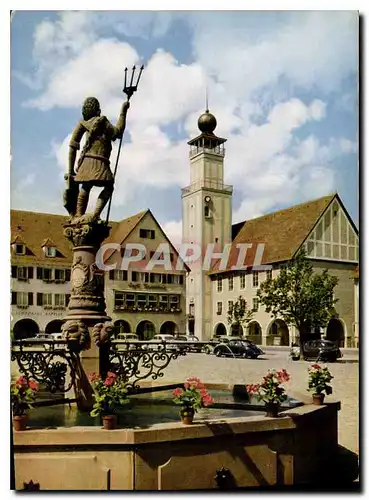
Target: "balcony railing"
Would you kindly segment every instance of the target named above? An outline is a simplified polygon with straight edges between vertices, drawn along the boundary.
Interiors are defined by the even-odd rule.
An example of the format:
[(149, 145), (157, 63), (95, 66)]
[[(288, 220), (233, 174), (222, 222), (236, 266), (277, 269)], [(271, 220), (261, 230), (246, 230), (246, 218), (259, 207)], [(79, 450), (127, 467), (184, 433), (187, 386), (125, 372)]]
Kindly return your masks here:
[(221, 182), (217, 181), (213, 179), (205, 179), (207, 178), (197, 181), (186, 187), (182, 189), (182, 196), (186, 195), (192, 192), (194, 192), (202, 188), (216, 190), (225, 191), (231, 193), (233, 192), (233, 185), (227, 185)]
[(223, 157), (225, 156), (226, 149), (222, 146), (224, 145), (220, 145), (213, 148), (208, 148), (200, 146), (192, 146), (189, 153), (189, 157), (191, 158), (197, 155), (197, 154), (204, 153), (212, 154)]

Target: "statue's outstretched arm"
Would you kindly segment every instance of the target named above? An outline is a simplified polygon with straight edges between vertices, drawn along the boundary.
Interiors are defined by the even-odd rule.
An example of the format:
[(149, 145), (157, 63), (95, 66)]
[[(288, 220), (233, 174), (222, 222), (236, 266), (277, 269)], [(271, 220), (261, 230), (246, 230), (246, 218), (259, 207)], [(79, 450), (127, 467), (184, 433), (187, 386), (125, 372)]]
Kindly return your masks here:
[(80, 142), (86, 130), (80, 121), (79, 123), (73, 132), (69, 145), (69, 154), (68, 175), (75, 175), (74, 168), (77, 150), (81, 149), (80, 148)]
[(113, 129), (112, 134), (112, 139), (113, 141), (118, 138), (122, 138), (125, 129), (126, 123), (126, 118), (127, 112), (130, 106), (130, 105), (129, 101), (127, 101), (123, 103), (120, 115), (117, 122), (115, 126), (112, 126)]

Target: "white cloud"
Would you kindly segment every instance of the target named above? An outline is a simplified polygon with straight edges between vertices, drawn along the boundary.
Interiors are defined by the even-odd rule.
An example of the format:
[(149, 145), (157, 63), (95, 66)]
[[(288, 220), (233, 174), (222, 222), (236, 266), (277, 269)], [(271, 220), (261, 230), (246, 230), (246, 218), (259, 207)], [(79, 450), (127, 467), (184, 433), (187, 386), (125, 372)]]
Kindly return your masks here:
[(180, 221), (170, 221), (162, 224), (161, 226), (163, 230), (173, 245), (177, 248), (178, 248), (182, 241), (182, 222)]
[[(166, 33), (174, 20), (186, 21), (191, 28), (194, 63), (181, 65), (168, 50), (156, 50), (147, 62), (137, 94), (133, 97), (127, 123), (129, 135), (125, 135), (115, 187), (114, 205), (126, 207), (147, 187), (151, 188), (153, 205), (164, 189), (182, 187), (189, 183), (188, 147), (185, 139), (173, 140), (166, 131), (169, 124), (191, 137), (198, 134), (197, 118), (204, 109), (205, 87), (209, 88), (210, 108), (218, 120), (217, 134), (228, 139), (225, 166), (226, 183), (234, 184), (242, 199), (234, 214), (234, 222), (260, 214), (280, 204), (284, 206), (334, 190), (335, 175), (332, 163), (339, 155), (355, 152), (355, 144), (343, 137), (322, 142), (309, 130), (309, 137), (300, 139), (305, 126), (325, 119), (327, 111), (326, 99), (357, 66), (357, 46), (355, 36), (357, 17), (355, 13), (322, 11), (283, 14), (251, 14), (238, 17), (231, 13), (207, 16), (202, 13), (132, 13), (125, 15), (114, 13), (63, 12), (57, 22), (43, 21), (35, 32), (34, 57), (39, 66), (39, 78), (44, 84), (43, 90), (29, 104), (45, 110), (60, 107), (79, 108), (87, 95), (96, 95), (100, 99), (103, 111), (115, 124), (123, 98), (124, 67), (140, 62), (140, 55), (134, 46), (118, 39), (118, 34), (152, 40)], [(66, 171), (69, 137), (52, 146), (61, 171)], [(168, 233), (179, 234), (180, 222), (171, 221), (165, 224)], [(310, 92), (309, 103), (298, 98), (300, 88)], [(114, 168), (117, 148), (115, 143), (110, 162)]]

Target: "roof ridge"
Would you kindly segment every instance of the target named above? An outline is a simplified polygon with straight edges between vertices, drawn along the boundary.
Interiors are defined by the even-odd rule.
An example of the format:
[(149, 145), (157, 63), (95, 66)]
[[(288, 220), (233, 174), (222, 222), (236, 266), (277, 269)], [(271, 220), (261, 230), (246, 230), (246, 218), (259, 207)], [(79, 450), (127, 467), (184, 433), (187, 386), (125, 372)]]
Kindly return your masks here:
[(326, 198), (331, 198), (332, 200), (334, 196), (339, 195), (337, 194), (339, 193), (335, 192), (328, 195), (313, 199), (287, 207), (271, 212), (269, 212), (260, 216), (242, 221), (232, 224), (232, 226), (238, 224), (254, 221), (268, 216), (270, 215), (274, 215), (284, 211), (288, 210), (311, 203), (315, 202), (320, 201)]

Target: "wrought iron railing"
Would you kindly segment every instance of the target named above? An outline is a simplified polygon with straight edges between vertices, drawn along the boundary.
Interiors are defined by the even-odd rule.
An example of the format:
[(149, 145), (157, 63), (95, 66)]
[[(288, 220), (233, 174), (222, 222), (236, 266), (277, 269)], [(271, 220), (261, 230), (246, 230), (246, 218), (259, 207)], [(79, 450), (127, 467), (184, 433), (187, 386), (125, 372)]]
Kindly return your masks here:
[(46, 339), (34, 340), (23, 339), (12, 342), (11, 355), (11, 360), (17, 362), (19, 372), (28, 379), (34, 379), (46, 390), (52, 393), (66, 393), (74, 386), (76, 379), (76, 368), (79, 354), (68, 349), (67, 340), (48, 340)]
[(132, 341), (128, 342), (116, 340), (111, 342), (109, 353), (109, 368), (125, 381), (131, 390), (139, 388), (139, 382), (145, 379), (149, 379), (156, 380), (164, 376), (164, 369), (168, 366), (171, 361), (176, 359), (180, 356), (186, 355), (189, 349), (183, 342), (177, 342), (145, 341)]
[[(30, 339), (12, 341), (11, 360), (17, 363), (19, 372), (28, 379), (34, 379), (41, 385), (43, 389), (52, 393), (66, 393), (75, 386), (80, 372), (80, 368), (83, 364), (78, 353), (70, 349), (71, 345), (66, 340)], [(209, 342), (195, 342), (173, 341), (169, 342), (157, 341), (135, 341), (113, 340), (104, 347), (107, 359), (104, 372), (113, 371), (124, 380), (132, 391), (140, 387), (139, 383), (145, 379), (156, 380), (164, 376), (164, 371), (171, 361), (194, 350), (201, 351)]]

